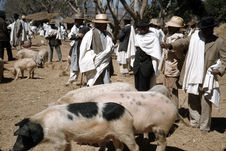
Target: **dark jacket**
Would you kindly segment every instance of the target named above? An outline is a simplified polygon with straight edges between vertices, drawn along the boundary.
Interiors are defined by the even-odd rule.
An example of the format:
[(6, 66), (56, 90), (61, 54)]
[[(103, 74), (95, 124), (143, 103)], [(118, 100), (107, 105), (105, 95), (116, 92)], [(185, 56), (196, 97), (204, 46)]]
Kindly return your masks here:
[(147, 55), (144, 51), (140, 50), (142, 49), (138, 47), (136, 48), (137, 50), (135, 56), (134, 66), (133, 67), (134, 75), (138, 74), (139, 72), (140, 71), (143, 76), (146, 77), (151, 77), (154, 73), (154, 69), (152, 64), (152, 60), (151, 56)]
[(8, 30), (5, 22), (3, 18), (0, 17), (0, 41), (9, 41), (10, 40)]
[(119, 42), (119, 47), (118, 51), (120, 52), (123, 51), (127, 52), (128, 44), (130, 35), (131, 27), (132, 26), (126, 26), (121, 30), (120, 30), (118, 35), (117, 38), (118, 40), (119, 38), (120, 44)]

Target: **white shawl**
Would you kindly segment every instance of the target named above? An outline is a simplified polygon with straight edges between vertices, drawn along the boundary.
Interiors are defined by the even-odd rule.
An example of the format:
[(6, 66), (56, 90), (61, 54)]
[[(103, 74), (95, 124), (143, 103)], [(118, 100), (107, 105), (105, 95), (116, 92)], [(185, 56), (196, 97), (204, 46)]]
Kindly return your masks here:
[(112, 47), (113, 49), (114, 44), (111, 38), (107, 34), (106, 49), (99, 53), (100, 54), (95, 54), (94, 50), (91, 49), (92, 38), (93, 34), (93, 29), (91, 29), (91, 30), (87, 32), (83, 38), (83, 39), (80, 46), (80, 53), (79, 64), (80, 72), (83, 73), (85, 72), (88, 80), (87, 85), (92, 86), (103, 71), (108, 65), (110, 61), (110, 57), (113, 51)]
[(153, 67), (155, 71), (156, 76), (158, 73), (158, 62), (160, 61), (161, 57), (161, 49), (159, 40), (156, 34), (150, 31), (150, 32), (147, 33), (143, 35), (141, 34), (137, 34), (135, 38), (136, 38), (135, 45), (136, 46), (141, 48), (146, 54), (151, 56), (152, 57), (152, 61)]
[(186, 64), (184, 77), (183, 84), (183, 91), (184, 89), (187, 93), (191, 93), (197, 95), (199, 94), (198, 88), (200, 83), (201, 85), (203, 81), (204, 65), (204, 55), (205, 43), (199, 32), (199, 30), (198, 30), (196, 31), (195, 31), (191, 38), (189, 46), (188, 55), (186, 60)]
[(129, 40), (127, 49), (126, 53), (125, 51), (118, 52), (119, 46), (120, 45), (118, 45), (116, 53), (117, 57), (117, 61), (121, 64), (127, 64), (127, 60), (131, 59), (130, 60), (130, 62), (129, 60), (131, 66), (133, 67), (133, 63), (135, 59), (135, 54), (136, 50), (135, 45), (135, 31), (133, 26), (131, 26), (131, 28)]
[(14, 25), (15, 27), (15, 22), (14, 22), (10, 24), (6, 27), (11, 30), (10, 35), (10, 43), (12, 47), (14, 44), (15, 39), (14, 41), (14, 36), (13, 36), (15, 31), (14, 28), (15, 30)]
[(212, 103), (216, 105), (217, 108), (219, 108), (220, 102), (220, 91), (218, 79), (217, 77), (213, 77), (215, 76), (210, 72), (214, 69), (219, 69), (221, 65), (221, 61), (218, 59), (216, 64), (213, 65), (209, 67), (205, 76), (205, 78), (203, 86), (204, 94), (205, 98), (212, 102)]

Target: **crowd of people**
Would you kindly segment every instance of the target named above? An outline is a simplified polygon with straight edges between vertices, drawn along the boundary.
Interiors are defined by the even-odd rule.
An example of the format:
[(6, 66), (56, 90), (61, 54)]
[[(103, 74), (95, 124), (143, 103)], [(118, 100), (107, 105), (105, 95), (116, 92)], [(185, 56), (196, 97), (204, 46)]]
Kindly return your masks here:
[[(71, 48), (68, 55), (71, 60), (69, 80), (64, 85), (77, 84), (79, 73), (86, 77), (87, 81), (87, 86), (91, 86), (99, 84), (106, 84), (111, 82), (112, 68), (112, 55), (115, 51), (120, 68), (121, 74), (128, 76), (132, 72), (134, 76), (134, 80), (135, 88), (139, 91), (147, 91), (156, 85), (156, 78), (161, 72), (164, 76), (163, 84), (167, 87), (170, 93), (170, 98), (175, 100), (178, 107), (178, 89), (184, 90), (188, 95), (189, 114), (191, 126), (198, 128), (206, 133), (210, 131), (212, 104), (218, 104), (220, 98), (219, 85), (217, 76), (223, 76), (226, 69), (226, 41), (214, 33), (214, 29), (218, 24), (213, 17), (207, 17), (203, 18), (199, 21), (192, 20), (187, 24), (189, 28), (184, 32), (185, 23), (184, 19), (178, 16), (173, 16), (163, 27), (163, 22), (158, 18), (153, 18), (150, 20), (145, 19), (133, 24), (131, 17), (126, 16), (117, 37), (117, 44), (113, 42), (112, 34), (108, 29), (108, 24), (112, 22), (108, 20), (107, 14), (97, 14), (89, 25), (84, 24), (85, 19), (83, 14), (75, 14), (74, 25), (68, 34), (66, 29), (62, 24), (58, 24), (53, 20), (43, 24), (40, 29), (40, 36), (44, 37), (48, 40), (49, 50), (49, 62), (52, 62), (54, 47), (58, 57), (58, 61), (62, 62), (62, 56), (60, 46), (62, 40), (69, 39)], [(9, 61), (14, 59), (12, 55), (11, 46), (16, 47), (18, 50), (26, 44), (31, 45), (31, 39), (34, 32), (31, 25), (24, 20), (26, 18), (19, 19), (19, 15), (14, 15), (14, 22), (7, 27), (4, 22), (5, 14), (0, 13), (0, 59), (4, 57), (4, 48), (7, 48), (8, 58)], [(12, 31), (9, 35), (9, 29)]]

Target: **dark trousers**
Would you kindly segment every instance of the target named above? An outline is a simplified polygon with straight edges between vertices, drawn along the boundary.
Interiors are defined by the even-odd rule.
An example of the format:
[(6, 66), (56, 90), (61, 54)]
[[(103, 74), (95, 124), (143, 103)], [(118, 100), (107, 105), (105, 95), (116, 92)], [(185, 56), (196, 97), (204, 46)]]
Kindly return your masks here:
[(8, 57), (8, 60), (11, 60), (13, 57), (10, 43), (8, 42), (10, 41), (0, 41), (0, 58), (4, 59), (4, 48), (6, 48)]
[(151, 78), (150, 76), (148, 77), (143, 76), (140, 70), (139, 68), (139, 70), (134, 76), (135, 88), (139, 91), (148, 91), (150, 88), (150, 82)]

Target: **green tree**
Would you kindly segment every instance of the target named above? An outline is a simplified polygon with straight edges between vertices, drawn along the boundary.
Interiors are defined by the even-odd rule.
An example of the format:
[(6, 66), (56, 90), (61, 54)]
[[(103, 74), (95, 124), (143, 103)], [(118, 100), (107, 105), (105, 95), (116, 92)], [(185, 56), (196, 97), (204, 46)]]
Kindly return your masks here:
[(220, 22), (226, 22), (226, 0), (205, 0), (204, 3), (207, 14), (208, 15), (213, 17)]

